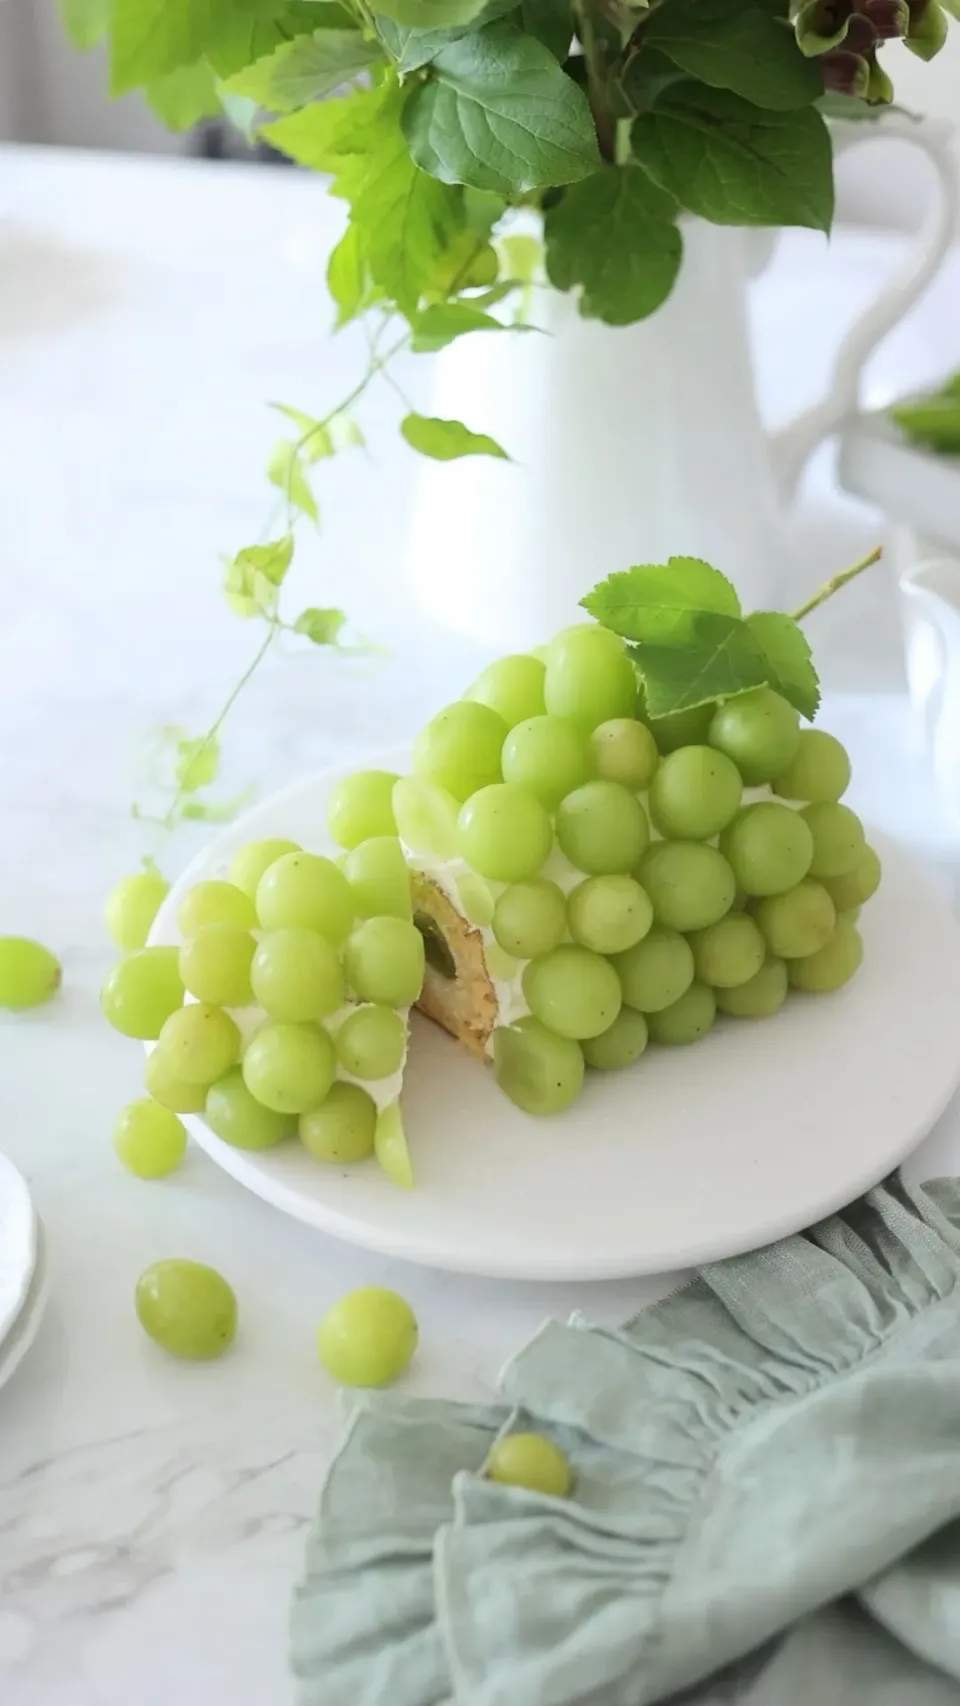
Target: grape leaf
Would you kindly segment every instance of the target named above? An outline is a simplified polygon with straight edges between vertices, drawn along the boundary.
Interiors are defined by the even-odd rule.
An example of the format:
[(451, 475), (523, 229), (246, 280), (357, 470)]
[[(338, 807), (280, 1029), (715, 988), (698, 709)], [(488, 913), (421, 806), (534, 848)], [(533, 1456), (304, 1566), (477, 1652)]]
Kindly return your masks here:
[(568, 0), (521, 0), (521, 16), (524, 33), (542, 42), (558, 61), (563, 62), (570, 52), (573, 34), (573, 21), (572, 8)]
[(670, 293), (682, 260), (682, 237), (674, 219), (676, 202), (636, 167), (605, 167), (583, 182), (567, 189), (559, 203), (548, 211), (545, 221), (546, 269), (551, 282), (562, 291), (581, 285), (580, 312), (585, 316), (617, 325), (632, 323), (654, 312)]
[(730, 90), (759, 107), (785, 111), (812, 103), (823, 91), (821, 72), (800, 51), (793, 32), (755, 5), (744, 5), (742, 0), (670, 0), (655, 11), (643, 31), (644, 46), (656, 47), (690, 76), (707, 85)]
[(541, 43), (501, 25), (481, 29), (449, 45), (431, 61), (431, 77), (413, 92), (402, 121), (412, 156), (424, 171), (446, 183), (467, 185), (508, 196), (587, 177), (600, 162), (596, 136), (587, 98)]
[(267, 477), (283, 494), (289, 507), (298, 509), (307, 515), (316, 523), (319, 518), (319, 512), (295, 443), (281, 439), (275, 446), (268, 463)]
[(111, 9), (111, 0), (58, 0), (58, 9), (63, 23), (70, 40), (74, 46), (82, 51), (88, 50), (106, 35), (110, 23)]
[(266, 5), (260, 9), (265, 15), (251, 17), (249, 4), (235, 10), (224, 23), (215, 40), (208, 45), (207, 56), (218, 77), (227, 78), (273, 52), (278, 47), (302, 33), (311, 33), (321, 28), (348, 29), (355, 27), (355, 20), (348, 11), (336, 4), (314, 0), (278, 0), (267, 13)]
[(351, 80), (383, 56), (379, 44), (366, 40), (357, 29), (321, 29), (309, 34), (302, 34), (276, 48), (273, 52), (232, 77), (227, 86), (230, 92), (249, 98), (261, 106), (280, 113), (291, 112), (321, 98)]
[(300, 613), (293, 625), (294, 632), (302, 635), (317, 645), (335, 645), (346, 620), (345, 613), (338, 609), (325, 609), (310, 607)]
[(746, 617), (746, 624), (760, 645), (768, 665), (767, 682), (809, 720), (814, 718), (820, 702), (819, 684), (806, 637), (796, 621), (791, 616), (777, 612), (757, 612)]
[(472, 432), (462, 422), (410, 413), (401, 422), (400, 430), (406, 441), (421, 454), (439, 461), (453, 460), (472, 455), (487, 455), (508, 460), (507, 453), (489, 436)]
[(701, 559), (674, 556), (664, 565), (638, 565), (610, 575), (581, 600), (581, 606), (598, 621), (626, 639), (641, 640), (667, 640), (679, 627), (681, 644), (685, 639), (688, 618), (700, 614), (713, 614), (739, 619), (742, 613), (735, 587), (718, 571)]
[(412, 351), (419, 353), (435, 352), (445, 347), (459, 337), (474, 332), (488, 330), (502, 331), (505, 327), (492, 316), (466, 303), (449, 303), (428, 307), (415, 316), (412, 322)]
[(834, 207), (832, 148), (824, 118), (812, 108), (789, 113), (764, 112), (726, 91), (684, 83), (669, 90), (655, 111), (641, 115), (632, 126), (633, 149), (647, 171), (688, 210), (716, 223), (751, 225), (794, 225), (829, 231)]
[(204, 117), (218, 116), (222, 109), (214, 74), (204, 60), (193, 65), (179, 68), (147, 83), (145, 93), (150, 107), (168, 128), (177, 132), (188, 131)]
[(641, 642), (628, 648), (642, 675), (648, 712), (654, 718), (737, 695), (767, 683), (768, 667), (761, 648), (743, 619), (698, 612), (690, 616), (684, 645)]

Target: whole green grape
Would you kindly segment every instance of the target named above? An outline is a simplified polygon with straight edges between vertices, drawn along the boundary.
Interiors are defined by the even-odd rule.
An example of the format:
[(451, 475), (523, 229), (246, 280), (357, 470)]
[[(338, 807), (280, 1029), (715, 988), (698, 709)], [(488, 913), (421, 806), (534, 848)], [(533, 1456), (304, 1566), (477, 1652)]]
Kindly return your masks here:
[(135, 1305), (138, 1319), (149, 1336), (171, 1355), (188, 1360), (210, 1360), (223, 1354), (234, 1341), (237, 1324), (237, 1302), (233, 1290), (220, 1274), (206, 1265), (184, 1259), (168, 1259), (154, 1263), (141, 1274), (136, 1286)]
[(666, 755), (683, 746), (703, 744), (706, 740), (714, 709), (713, 705), (705, 705), (675, 712), (656, 718), (651, 718), (646, 710), (645, 695), (642, 686), (637, 695), (636, 716), (650, 728), (660, 753)]
[(394, 788), (392, 799), (398, 833), (403, 843), (414, 852), (429, 854), (444, 860), (456, 857), (459, 850), (459, 803), (447, 789), (419, 778), (401, 778)]
[(648, 1039), (648, 1027), (644, 1014), (624, 1004), (611, 1026), (597, 1037), (584, 1040), (581, 1046), (586, 1064), (593, 1069), (606, 1070), (618, 1070), (634, 1063), (646, 1050)]
[(632, 792), (643, 791), (649, 787), (659, 763), (659, 754), (654, 736), (646, 725), (630, 716), (608, 720), (598, 725), (590, 734), (589, 745), (592, 773), (598, 778), (617, 782)]
[(120, 1114), (114, 1130), (114, 1149), (122, 1164), (138, 1178), (153, 1180), (168, 1176), (179, 1168), (186, 1152), (187, 1138), (185, 1128), (176, 1114), (147, 1097), (131, 1102)]
[(646, 892), (634, 878), (626, 875), (590, 876), (572, 890), (568, 898), (568, 914), (570, 933), (575, 941), (603, 955), (615, 955), (632, 947), (648, 933), (653, 923), (653, 907)]
[(210, 924), (201, 927), (183, 942), (179, 956), (179, 970), (185, 989), (198, 1000), (217, 1006), (239, 1007), (249, 1004), (252, 998), (251, 983), (251, 968), (256, 944), (251, 931), (224, 924)]
[(401, 1016), (390, 1007), (372, 1004), (362, 1006), (353, 1011), (337, 1029), (334, 1040), (338, 1058), (344, 1069), (356, 1078), (374, 1081), (386, 1077), (399, 1070), (403, 1062), (407, 1044), (407, 1027)]
[(588, 734), (601, 722), (632, 715), (636, 698), (636, 678), (632, 664), (624, 652), (620, 641), (605, 630), (587, 625), (565, 631), (552, 642), (548, 651), (544, 687), (544, 700), (548, 714), (568, 719)]
[(791, 960), (787, 969), (790, 984), (798, 990), (809, 993), (830, 993), (838, 990), (851, 980), (861, 965), (863, 957), (863, 942), (855, 924), (842, 917), (837, 920), (834, 931), (824, 945), (808, 956)]
[(266, 1108), (282, 1114), (301, 1114), (319, 1105), (327, 1094), (334, 1080), (336, 1069), (336, 1056), (333, 1044), (327, 1033), (313, 1024), (271, 1023), (258, 1031), (249, 1044), (243, 1057), (242, 1070), (245, 1083), (252, 1096)]
[(349, 985), (360, 1000), (393, 1007), (408, 1007), (416, 1001), (422, 988), (425, 965), (424, 939), (413, 923), (392, 916), (362, 920), (348, 939), (344, 952), (344, 967)]
[(165, 1021), (183, 1004), (184, 988), (179, 970), (179, 951), (173, 946), (154, 946), (142, 949), (122, 959), (110, 972), (101, 990), (101, 1008), (108, 1022), (124, 1035), (146, 1041), (157, 1040)]
[(566, 1456), (553, 1442), (541, 1435), (532, 1432), (510, 1434), (500, 1440), (492, 1447), (485, 1466), (486, 1477), (500, 1484), (520, 1487), (556, 1498), (564, 1498), (569, 1495), (573, 1482), (572, 1468)]
[(109, 893), (105, 905), (105, 922), (110, 935), (118, 947), (127, 954), (145, 947), (153, 923), (170, 886), (159, 872), (145, 870), (120, 880)]
[(240, 1050), (240, 1033), (234, 1021), (221, 1009), (205, 1003), (193, 1003), (175, 1011), (166, 1019), (160, 1032), (157, 1049), (163, 1066), (173, 1077), (183, 1082), (209, 1085), (225, 1075), (238, 1058)]
[(674, 930), (655, 925), (637, 945), (613, 958), (613, 963), (618, 976), (625, 1005), (646, 1015), (674, 1004), (693, 983), (695, 970), (693, 952), (686, 938)]
[(739, 809), (742, 795), (742, 780), (736, 765), (720, 751), (702, 745), (682, 747), (664, 757), (651, 783), (650, 808), (653, 822), (664, 836), (676, 840), (707, 840), (729, 825)]
[(783, 697), (768, 687), (761, 687), (728, 700), (714, 710), (707, 734), (708, 743), (722, 752), (736, 765), (745, 783), (752, 788), (771, 782), (784, 772), (797, 753), (800, 741), (799, 719), (796, 711)]
[(510, 729), (526, 720), (544, 713), (544, 692), (545, 662), (528, 654), (504, 656), (488, 666), (475, 681), (465, 697), (482, 703), (498, 714)]
[(537, 715), (518, 723), (509, 733), (503, 746), (502, 765), (504, 780), (529, 791), (549, 810), (553, 810), (563, 797), (589, 778), (590, 756), (587, 742), (581, 731), (572, 723), (559, 716)]
[(153, 1049), (147, 1058), (144, 1070), (144, 1084), (152, 1099), (165, 1108), (178, 1114), (203, 1112), (208, 1087), (198, 1084), (189, 1084), (172, 1076), (167, 1070), (157, 1049)]
[(477, 791), (501, 780), (501, 754), (508, 730), (504, 719), (486, 705), (475, 700), (461, 700), (447, 707), (435, 716), (417, 736), (413, 753), (413, 770), (415, 775), (442, 787), (462, 802)]
[(414, 1179), (410, 1155), (405, 1136), (399, 1102), (394, 1102), (379, 1111), (376, 1127), (374, 1149), (377, 1161), (384, 1173), (396, 1184), (405, 1189), (413, 1189)]
[(519, 786), (503, 783), (482, 788), (471, 796), (461, 808), (458, 821), (459, 848), (462, 856), (473, 870), (489, 880), (510, 883), (523, 881), (537, 875), (549, 854), (553, 840), (553, 831), (547, 813), (534, 795)]
[(735, 1018), (762, 1018), (772, 1016), (783, 1006), (789, 992), (786, 962), (774, 957), (768, 957), (759, 971), (748, 981), (737, 986), (715, 990), (718, 1008), (724, 1013)]
[(499, 1087), (523, 1112), (538, 1116), (558, 1114), (575, 1101), (584, 1084), (584, 1056), (577, 1041), (557, 1035), (531, 1015), (510, 1025), (496, 1027), (492, 1039), (495, 1076)]
[(201, 928), (213, 924), (228, 925), (241, 930), (250, 930), (257, 924), (257, 918), (252, 899), (233, 883), (220, 880), (207, 880), (194, 885), (185, 895), (178, 908), (178, 924), (182, 935), (187, 938)]
[(358, 1085), (335, 1081), (321, 1105), (300, 1115), (299, 1134), (302, 1145), (315, 1159), (336, 1164), (351, 1164), (362, 1160), (373, 1154), (377, 1121), (377, 1108), (371, 1096)]
[(697, 979), (715, 989), (733, 987), (746, 983), (760, 971), (766, 958), (766, 942), (754, 919), (744, 914), (731, 914), (705, 929), (694, 933), (691, 939)]
[(357, 917), (395, 916), (409, 920), (412, 916), (410, 876), (399, 839), (394, 835), (373, 837), (359, 843), (348, 854), (344, 863), (344, 873), (349, 884)]
[(850, 760), (843, 746), (834, 736), (818, 729), (807, 729), (800, 732), (798, 747), (792, 760), (774, 780), (774, 791), (785, 798), (803, 801), (837, 801), (845, 791), (851, 779)]
[(731, 866), (740, 892), (753, 897), (782, 893), (802, 880), (809, 873), (814, 851), (813, 835), (802, 814), (778, 803), (763, 801), (749, 805), (742, 810), (721, 836), (720, 849)]
[(62, 975), (61, 967), (55, 956), (41, 944), (29, 939), (15, 936), (0, 936), (0, 1007), (16, 1011), (25, 1010), (41, 1004), (51, 998), (60, 986)]
[(617, 783), (598, 779), (586, 783), (565, 796), (556, 812), (556, 835), (562, 851), (575, 867), (589, 875), (607, 875), (629, 873), (636, 868), (649, 842), (649, 824), (643, 806), (635, 795)]
[(318, 1334), (319, 1360), (335, 1381), (348, 1387), (377, 1388), (392, 1384), (406, 1371), (416, 1350), (419, 1335), (416, 1318), (408, 1303), (396, 1293), (388, 1289), (369, 1287), (352, 1292), (333, 1305), (321, 1322)]
[(839, 877), (854, 869), (859, 863), (865, 851), (865, 840), (863, 826), (854, 812), (842, 804), (831, 802), (817, 802), (805, 806), (800, 813), (810, 830), (813, 838), (813, 855), (808, 874), (817, 879)]
[(523, 973), (523, 992), (532, 1014), (557, 1035), (577, 1041), (598, 1035), (612, 1024), (620, 1009), (622, 998), (618, 974), (606, 958), (578, 944), (563, 944), (529, 962)]
[(765, 897), (757, 907), (756, 918), (770, 950), (776, 957), (787, 960), (804, 957), (814, 953), (828, 941), (836, 926), (836, 909), (828, 892), (821, 884), (809, 879), (805, 879), (784, 893)]
[(714, 991), (703, 984), (694, 982), (680, 998), (669, 1006), (647, 1015), (650, 1038), (659, 1045), (684, 1046), (700, 1040), (712, 1027), (716, 1019), (717, 1004)]
[(348, 880), (330, 859), (304, 852), (284, 855), (268, 867), (257, 888), (256, 911), (260, 926), (270, 931), (289, 928), (314, 930), (337, 947), (346, 939), (354, 919), (354, 904)]
[(291, 1115), (269, 1109), (255, 1099), (246, 1085), (241, 1068), (237, 1065), (207, 1090), (205, 1105), (205, 1118), (212, 1131), (225, 1142), (236, 1148), (251, 1151), (260, 1151), (274, 1147), (293, 1133), (294, 1123)]
[(330, 1015), (343, 1005), (345, 994), (344, 978), (339, 955), (329, 940), (314, 930), (289, 927), (265, 932), (256, 947), (250, 971), (253, 997), (272, 1019), (295, 1023), (319, 1020)]
[(327, 809), (327, 828), (332, 839), (344, 848), (351, 849), (370, 838), (396, 835), (396, 826), (392, 806), (392, 792), (398, 777), (393, 773), (374, 769), (356, 772), (337, 783), (331, 791)]
[(274, 837), (247, 844), (235, 853), (229, 865), (229, 878), (231, 883), (240, 889), (254, 902), (260, 881), (268, 868), (285, 854), (301, 852), (300, 846), (294, 841)]
[(866, 846), (853, 869), (839, 877), (823, 879), (823, 885), (833, 900), (838, 911), (849, 911), (864, 904), (873, 896), (880, 884), (882, 872), (881, 863), (873, 847)]
[(562, 939), (566, 929), (567, 909), (565, 897), (557, 884), (543, 878), (510, 885), (502, 891), (496, 901), (493, 914), (492, 927), (497, 943), (509, 954), (519, 959), (530, 959), (555, 947)]
[(725, 857), (715, 848), (698, 842), (680, 841), (663, 841), (653, 843), (641, 862), (638, 878), (652, 901), (655, 921), (669, 929), (684, 932), (705, 928), (716, 922), (730, 910), (737, 892), (734, 873)]

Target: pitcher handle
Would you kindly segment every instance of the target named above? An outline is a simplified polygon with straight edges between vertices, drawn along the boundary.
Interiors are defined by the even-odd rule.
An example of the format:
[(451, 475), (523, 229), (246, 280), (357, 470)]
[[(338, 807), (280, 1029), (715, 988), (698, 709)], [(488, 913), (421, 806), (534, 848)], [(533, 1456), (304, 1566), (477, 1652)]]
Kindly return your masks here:
[(906, 260), (845, 336), (838, 351), (827, 395), (771, 438), (774, 477), (782, 502), (791, 500), (804, 467), (814, 449), (859, 409), (861, 376), (866, 363), (880, 342), (919, 298), (940, 267), (957, 230), (960, 184), (952, 148), (953, 126), (942, 121), (889, 114), (876, 128), (871, 124), (851, 124), (833, 132), (835, 154), (875, 137), (897, 138), (918, 147), (932, 161), (941, 189), (911, 247)]

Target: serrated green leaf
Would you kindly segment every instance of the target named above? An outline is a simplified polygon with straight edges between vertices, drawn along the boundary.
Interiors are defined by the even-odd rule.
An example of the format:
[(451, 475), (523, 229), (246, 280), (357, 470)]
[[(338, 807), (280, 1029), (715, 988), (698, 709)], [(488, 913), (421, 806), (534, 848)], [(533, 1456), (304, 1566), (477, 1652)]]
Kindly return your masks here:
[(88, 50), (106, 35), (110, 22), (111, 0), (58, 0), (58, 11), (70, 40), (75, 47), (82, 51)]
[(653, 13), (644, 30), (644, 44), (658, 49), (690, 76), (713, 87), (730, 90), (757, 106), (774, 110), (788, 110), (810, 104), (823, 92), (820, 71), (801, 53), (793, 32), (755, 5), (744, 5), (742, 0), (670, 0)]
[(400, 430), (407, 443), (421, 454), (439, 461), (453, 460), (472, 455), (484, 455), (509, 460), (503, 448), (487, 435), (472, 432), (461, 422), (411, 413), (402, 420)]
[(741, 618), (698, 612), (689, 617), (683, 644), (637, 643), (628, 648), (642, 675), (647, 709), (654, 718), (737, 695), (767, 683), (767, 662), (755, 637)]
[(219, 742), (215, 735), (179, 739), (176, 744), (177, 762), (175, 772), (175, 779), (178, 789), (185, 793), (193, 793), (213, 783), (219, 772), (221, 754)]
[(191, 65), (204, 56), (207, 47), (230, 21), (230, 0), (112, 0), (110, 23), (111, 67), (110, 76), (111, 92), (116, 95), (184, 66)]
[(650, 174), (687, 209), (715, 223), (745, 225), (794, 225), (829, 231), (834, 207), (832, 146), (824, 119), (813, 107), (789, 113), (764, 112), (728, 92), (684, 83), (669, 90), (656, 110), (636, 119), (632, 133), (634, 154)]
[(366, 275), (363, 260), (360, 233), (356, 226), (350, 225), (330, 255), (326, 275), (328, 290), (338, 310), (334, 326), (340, 328), (356, 317), (364, 305), (366, 290)]
[(505, 329), (498, 320), (467, 303), (449, 303), (429, 307), (417, 314), (411, 322), (412, 332), (411, 349), (417, 353), (431, 353), (446, 347), (459, 337), (478, 331), (501, 331)]
[(484, 10), (487, 0), (377, 0), (376, 10), (385, 17), (404, 27), (420, 30), (445, 29), (466, 26), (474, 22)]
[(569, 55), (573, 34), (573, 14), (569, 0), (521, 0), (521, 12), (522, 26), (525, 33), (538, 39), (562, 63)]
[(790, 616), (780, 612), (757, 612), (746, 617), (746, 624), (759, 644), (768, 667), (767, 682), (810, 721), (814, 718), (820, 703), (819, 683), (808, 642), (797, 622)]
[(654, 312), (670, 294), (682, 260), (682, 238), (675, 221), (675, 202), (636, 167), (605, 167), (584, 182), (567, 189), (559, 203), (548, 211), (545, 220), (546, 269), (551, 282), (561, 291), (581, 286), (580, 310), (583, 315), (617, 325), (635, 322)]
[(733, 618), (741, 617), (740, 601), (732, 582), (702, 559), (674, 556), (665, 565), (637, 565), (609, 576), (582, 599), (581, 606), (599, 622), (625, 639), (669, 641), (675, 632), (678, 644), (684, 644), (691, 616), (710, 614)]
[(262, 125), (260, 133), (271, 146), (306, 168), (336, 174), (348, 159), (376, 154), (387, 102), (394, 97), (394, 91), (380, 88), (358, 88), (346, 95), (307, 107), (303, 110)]
[(297, 427), (299, 436), (297, 443), (298, 454), (309, 464), (333, 456), (336, 447), (328, 425), (300, 410), (286, 404), (273, 404), (273, 408), (282, 414)]
[(414, 91), (403, 115), (403, 128), (413, 157), (423, 170), (445, 183), (466, 185), (508, 196), (558, 184), (570, 183), (589, 175), (600, 162), (596, 134), (585, 93), (564, 73), (550, 52), (539, 42), (499, 25), (479, 30), (447, 46), (432, 62), (430, 79)]
[(186, 66), (150, 81), (145, 88), (146, 98), (152, 110), (166, 127), (175, 132), (183, 132), (191, 129), (204, 118), (219, 115), (222, 109), (218, 88), (213, 72), (204, 60), (190, 66)]
[(275, 4), (260, 6), (260, 15), (251, 16), (249, 3), (231, 9), (229, 18), (207, 49), (207, 56), (218, 76), (226, 79), (273, 52), (277, 47), (303, 33), (311, 33), (320, 28), (350, 29), (356, 22), (348, 11), (336, 4), (305, 0), (276, 0)]
[(316, 523), (319, 518), (319, 512), (300, 456), (294, 442), (281, 439), (275, 446), (268, 463), (267, 477), (283, 494), (289, 506), (300, 510)]
[(378, 35), (383, 45), (401, 73), (406, 75), (427, 65), (448, 45), (459, 38), (466, 31), (436, 29), (428, 30), (416, 29), (398, 24), (386, 16), (377, 16), (375, 20)]
[(320, 99), (351, 80), (384, 56), (378, 43), (367, 40), (358, 30), (321, 29), (309, 34), (302, 34), (276, 48), (273, 52), (232, 77), (227, 85), (230, 92), (253, 100), (260, 106), (279, 113), (289, 113)]
[(341, 610), (310, 607), (301, 612), (293, 625), (294, 631), (317, 645), (335, 645), (346, 620), (345, 614)]

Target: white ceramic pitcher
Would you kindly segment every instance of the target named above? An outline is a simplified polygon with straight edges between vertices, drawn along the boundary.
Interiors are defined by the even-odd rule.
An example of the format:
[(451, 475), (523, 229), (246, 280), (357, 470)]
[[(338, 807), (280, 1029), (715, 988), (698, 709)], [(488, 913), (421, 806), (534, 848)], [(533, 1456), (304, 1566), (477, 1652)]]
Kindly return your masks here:
[(835, 152), (879, 132), (919, 146), (934, 163), (941, 192), (901, 271), (843, 340), (827, 396), (770, 442), (761, 425), (755, 398), (746, 316), (746, 280), (758, 233), (685, 219), (683, 264), (673, 294), (656, 314), (633, 327), (613, 328), (581, 318), (571, 297), (550, 290), (538, 291), (543, 332), (505, 336), (483, 333), (459, 340), (438, 356), (430, 412), (492, 435), (510, 453), (510, 463), (485, 457), (419, 465), (408, 548), (408, 571), (423, 607), (448, 627), (500, 648), (530, 646), (575, 617), (584, 588), (613, 570), (679, 553), (704, 556), (733, 575), (747, 607), (777, 606), (786, 548), (780, 518), (810, 452), (857, 407), (861, 371), (871, 351), (925, 289), (949, 246), (956, 222), (957, 187), (948, 126), (889, 115), (881, 125), (845, 126), (834, 137)]
[(920, 718), (941, 802), (955, 827), (960, 827), (960, 558), (944, 556), (925, 559), (899, 578), (903, 602), (907, 672), (911, 698)]

